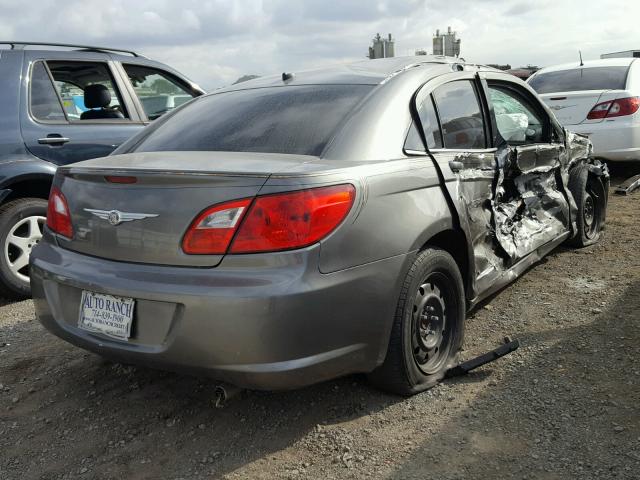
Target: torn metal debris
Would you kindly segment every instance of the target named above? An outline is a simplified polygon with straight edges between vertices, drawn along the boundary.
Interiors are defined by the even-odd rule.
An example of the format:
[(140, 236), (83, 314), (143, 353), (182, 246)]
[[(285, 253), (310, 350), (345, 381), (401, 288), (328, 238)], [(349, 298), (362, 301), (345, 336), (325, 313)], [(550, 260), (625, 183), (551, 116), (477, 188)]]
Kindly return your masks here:
[(626, 195), (634, 191), (635, 189), (640, 188), (640, 173), (627, 179), (621, 184), (615, 188), (615, 192), (618, 194)]

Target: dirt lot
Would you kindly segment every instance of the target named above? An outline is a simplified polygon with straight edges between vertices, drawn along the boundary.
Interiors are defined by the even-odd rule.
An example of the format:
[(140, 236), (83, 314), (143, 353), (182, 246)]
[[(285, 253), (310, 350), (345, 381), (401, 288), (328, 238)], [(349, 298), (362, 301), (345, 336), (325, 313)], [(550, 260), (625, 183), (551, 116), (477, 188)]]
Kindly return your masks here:
[(600, 245), (581, 250), (560, 249), (469, 316), (465, 356), (495, 348), (506, 334), (521, 339), (522, 346), (517, 352), (466, 377), (449, 381), (408, 400), (373, 391), (359, 375), (288, 393), (246, 392), (220, 410), (212, 405), (215, 382), (111, 363), (66, 344), (45, 332), (34, 318), (32, 302), (4, 303), (0, 308), (0, 479), (135, 478), (368, 478), (471, 479), (477, 478), (580, 479), (640, 478), (640, 192), (627, 197), (611, 196), (606, 237)]

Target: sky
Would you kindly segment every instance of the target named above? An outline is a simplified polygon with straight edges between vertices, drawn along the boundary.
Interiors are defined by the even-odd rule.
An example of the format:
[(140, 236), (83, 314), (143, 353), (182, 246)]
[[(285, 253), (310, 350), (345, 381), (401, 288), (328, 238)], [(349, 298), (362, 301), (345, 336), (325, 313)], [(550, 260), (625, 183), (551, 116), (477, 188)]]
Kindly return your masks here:
[(263, 75), (295, 71), (364, 59), (375, 33), (392, 33), (396, 40), (396, 56), (413, 54), (416, 49), (432, 50), (432, 37), (436, 29), (445, 30), (450, 25), (462, 40), (460, 55), (470, 62), (510, 64), (514, 67), (530, 64), (542, 66), (577, 61), (580, 49), (585, 60), (598, 58), (601, 53), (640, 48), (640, 0), (438, 0), (152, 0), (63, 0), (0, 0), (0, 40), (10, 40), (75, 43), (131, 49), (172, 66), (208, 90), (229, 84), (244, 74)]

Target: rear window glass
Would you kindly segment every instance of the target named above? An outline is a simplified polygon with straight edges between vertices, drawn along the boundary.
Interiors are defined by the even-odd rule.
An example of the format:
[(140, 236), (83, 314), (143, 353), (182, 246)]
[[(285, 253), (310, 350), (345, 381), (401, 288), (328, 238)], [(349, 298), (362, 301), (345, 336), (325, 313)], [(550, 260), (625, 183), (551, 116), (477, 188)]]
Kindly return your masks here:
[(626, 84), (627, 73), (630, 68), (626, 66), (614, 66), (610, 67), (601, 67), (579, 68), (570, 70), (556, 71), (538, 74), (529, 81), (530, 86), (539, 94), (588, 90), (597, 90), (624, 89)]
[(486, 147), (484, 123), (478, 99), (472, 82), (467, 80), (461, 80), (445, 84), (435, 89), (433, 95), (438, 111), (444, 139), (444, 147), (450, 149), (481, 149)]
[(170, 119), (150, 130), (148, 134), (134, 150), (143, 152), (154, 151), (225, 151), (320, 155), (341, 122), (355, 106), (374, 87), (367, 85), (312, 85), (265, 88), (235, 91), (206, 96), (175, 112)]

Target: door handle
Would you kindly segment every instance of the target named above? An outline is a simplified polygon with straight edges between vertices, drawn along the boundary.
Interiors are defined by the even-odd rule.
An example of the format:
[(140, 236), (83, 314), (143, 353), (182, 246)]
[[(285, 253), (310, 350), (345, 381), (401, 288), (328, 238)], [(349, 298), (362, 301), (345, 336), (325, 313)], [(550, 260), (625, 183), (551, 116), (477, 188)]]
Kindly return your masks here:
[(39, 138), (38, 141), (39, 144), (50, 145), (62, 145), (70, 141), (70, 138), (66, 137), (63, 137), (57, 134), (51, 134), (44, 138)]
[(450, 161), (449, 164), (450, 167), (453, 172), (457, 172), (463, 169), (464, 168), (464, 164), (462, 162), (458, 161)]

